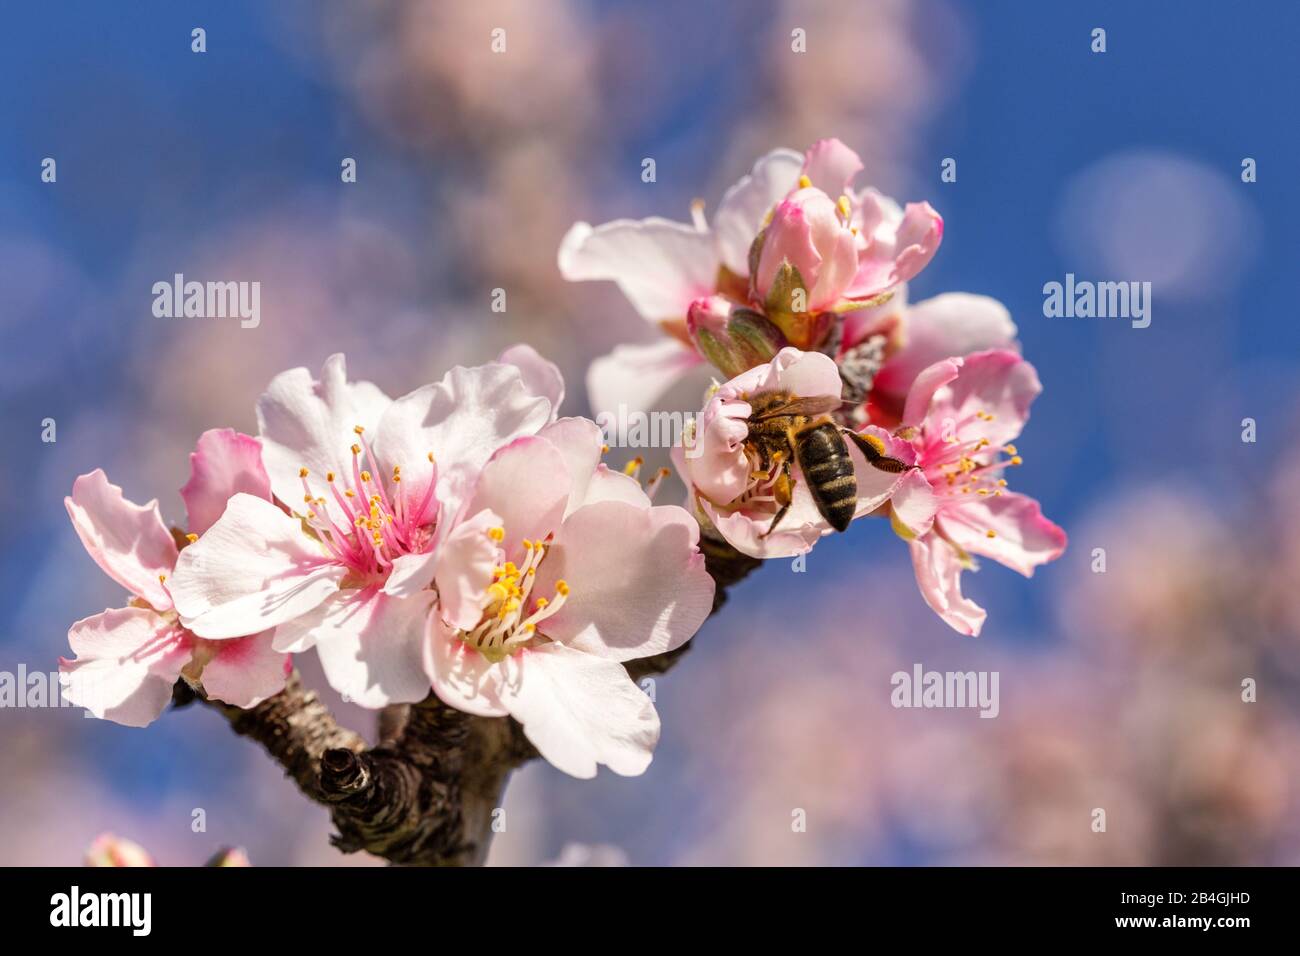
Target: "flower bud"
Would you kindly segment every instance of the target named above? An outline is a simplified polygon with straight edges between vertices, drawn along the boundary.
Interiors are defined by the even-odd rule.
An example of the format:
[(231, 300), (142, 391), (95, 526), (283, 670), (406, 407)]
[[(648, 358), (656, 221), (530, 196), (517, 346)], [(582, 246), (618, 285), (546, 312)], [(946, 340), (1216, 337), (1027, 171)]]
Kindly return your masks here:
[(716, 295), (695, 300), (690, 307), (687, 318), (688, 331), (699, 352), (720, 371), (729, 378), (770, 361), (787, 343), (781, 331), (758, 312), (737, 306), (725, 297)]

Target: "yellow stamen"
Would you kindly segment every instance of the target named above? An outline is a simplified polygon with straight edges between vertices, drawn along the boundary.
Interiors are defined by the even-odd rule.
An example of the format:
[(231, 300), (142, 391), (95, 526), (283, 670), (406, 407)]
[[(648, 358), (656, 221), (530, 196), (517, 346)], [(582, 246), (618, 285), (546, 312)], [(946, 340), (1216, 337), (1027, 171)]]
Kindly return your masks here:
[(488, 530), (488, 537), (494, 541), (499, 542), (504, 540), (505, 530), (501, 527), (495, 527)]
[(357, 425), (353, 428), (354, 433), (359, 436), (363, 434), (364, 430), (363, 426)]
[(556, 581), (556, 590), (560, 595), (565, 596), (569, 594), (570, 588), (566, 581), (562, 580)]
[(199, 536), (194, 533), (189, 533), (185, 535), (188, 542), (193, 543), (197, 541)]
[(800, 188), (809, 188), (812, 184), (810, 178), (806, 175), (801, 175), (798, 180)]
[(299, 473), (300, 478), (304, 478), (308, 477), (309, 473), (308, 469), (302, 466)]
[(987, 538), (992, 539), (996, 537), (995, 530), (990, 529), (986, 531)]

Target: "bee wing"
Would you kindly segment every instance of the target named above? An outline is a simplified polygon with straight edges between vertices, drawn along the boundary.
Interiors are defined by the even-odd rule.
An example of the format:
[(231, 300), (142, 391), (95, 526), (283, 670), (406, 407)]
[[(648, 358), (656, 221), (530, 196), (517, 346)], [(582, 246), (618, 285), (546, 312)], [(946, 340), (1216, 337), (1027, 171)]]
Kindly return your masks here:
[(836, 410), (843, 404), (838, 398), (824, 397), (796, 398), (765, 410), (763, 414), (751, 416), (750, 421), (756, 421), (793, 415), (817, 416)]

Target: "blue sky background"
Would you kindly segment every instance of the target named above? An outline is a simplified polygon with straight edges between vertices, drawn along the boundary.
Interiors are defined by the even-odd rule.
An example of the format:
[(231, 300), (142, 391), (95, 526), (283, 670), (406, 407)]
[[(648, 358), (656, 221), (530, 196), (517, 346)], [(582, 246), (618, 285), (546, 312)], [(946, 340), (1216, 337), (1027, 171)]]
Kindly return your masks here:
[[(911, 291), (913, 301), (950, 289), (989, 294), (1007, 303), (1046, 388), (1020, 446), (1027, 460), (1014, 481), (1069, 531), (1124, 488), (1148, 484), (1194, 486), (1228, 516), (1256, 506), (1262, 482), (1296, 436), (1300, 332), (1294, 296), (1300, 155), (1295, 58), (1300, 12), (1296, 5), (1195, 2), (1052, 4), (997, 1), (963, 5), (955, 20), (966, 39), (967, 68), (922, 130), (907, 182), (882, 184), (930, 202), (945, 216), (945, 244)], [(274, 15), (257, 3), (84, 2), (6, 4), (0, 12), (0, 424), (0, 570), (10, 597), (0, 608), (0, 667), (55, 665), (68, 623), (115, 600), (78, 550), (60, 500), (77, 474), (103, 464), (137, 501), (158, 495), (175, 515), (175, 485), (147, 473), (126, 447), (171, 413), (140, 377), (163, 340), (193, 333), (150, 316), (149, 283), (187, 269), (192, 242), (296, 197), (314, 209), (363, 210), (409, 242), (417, 261), (438, 262), (460, 238), (440, 217), (440, 198), (454, 177), (473, 177), (379, 134), (313, 53), (312, 4), (287, 4)], [(747, 82), (746, 62), (762, 54), (762, 4), (667, 3), (633, 62), (683, 69), (690, 82), (651, 84), (655, 99), (634, 124), (615, 120), (584, 157), (591, 193), (573, 218), (660, 214), (682, 219), (692, 195), (716, 196), (749, 166), (717, 163), (729, 118), (754, 106), (765, 91)], [(1138, 152), (1196, 163), (1241, 218), (1220, 251), (1232, 267), (1201, 270), (1192, 291), (1154, 300), (1152, 326), (1138, 331), (1122, 320), (1043, 317), (1042, 285), (1065, 277), (1142, 280), (1142, 275), (1097, 274), (1069, 245), (1077, 222), (1060, 218), (1068, 185), (1100, 161)], [(139, 733), (66, 714), (53, 714), (58, 734), (123, 799), (147, 807), (188, 786), (238, 803), (243, 750), (202, 714), (180, 714)], [(982, 641), (1000, 647), (1051, 647), (1061, 579), (1084, 570), (1092, 542), (1075, 538), (1068, 556), (1029, 582), (990, 564), (968, 587), (991, 613)], [(843, 587), (908, 560), (884, 526), (860, 528), (820, 546), (808, 563), (825, 587)], [(630, 821), (655, 793), (654, 770), (647, 781), (547, 782), (556, 794), (624, 807), (609, 819)], [(807, 593), (803, 579), (776, 569), (738, 589), (758, 620), (777, 621)], [(195, 351), (185, 361), (195, 379), (219, 380), (260, 344), (257, 335), (234, 335), (226, 352)], [(441, 270), (418, 272), (407, 295), (438, 336)], [(351, 340), (326, 322), (304, 339), (299, 363), (312, 367)], [(658, 157), (660, 188), (627, 198), (644, 155)], [(356, 187), (338, 188), (338, 156), (356, 155), (365, 171)], [(629, 5), (598, 1), (581, 8), (594, 24), (620, 19)], [(605, 832), (586, 817), (568, 822), (588, 837), (635, 843), (635, 833)], [(616, 95), (636, 100), (636, 65), (616, 74)], [(631, 338), (642, 332), (629, 308), (607, 320)], [(59, 422), (58, 454), (40, 441), (41, 419)], [(381, 306), (357, 305), (375, 335), (384, 336)], [(204, 25), (209, 53), (190, 53), (189, 30)], [(38, 178), (44, 156), (59, 160), (56, 186)], [(690, 666), (706, 668), (723, 653), (712, 646), (698, 650)], [(1242, 444), (1240, 420), (1257, 419), (1259, 442)], [(938, 180), (943, 158), (958, 159), (957, 183)], [(919, 859), (900, 834), (888, 860)], [(1240, 182), (1242, 157), (1258, 161), (1258, 182)], [(668, 716), (680, 702), (667, 679), (659, 705)], [(1107, 29), (1107, 53), (1091, 53), (1089, 32)], [(913, 616), (932, 639), (947, 637), (939, 621)], [(1219, 208), (1193, 191), (1183, 197), (1187, 210)], [(825, 129), (851, 143), (871, 131)], [(903, 587), (896, 600), (920, 606), (919, 596)], [(538, 246), (537, 261), (553, 262), (554, 247)], [(672, 24), (703, 18), (685, 37)], [(563, 328), (550, 324), (544, 334), (552, 348)], [(954, 642), (953, 663), (974, 660)], [(826, 70), (856, 70), (861, 64), (834, 62)], [(586, 302), (580, 289), (560, 311)]]

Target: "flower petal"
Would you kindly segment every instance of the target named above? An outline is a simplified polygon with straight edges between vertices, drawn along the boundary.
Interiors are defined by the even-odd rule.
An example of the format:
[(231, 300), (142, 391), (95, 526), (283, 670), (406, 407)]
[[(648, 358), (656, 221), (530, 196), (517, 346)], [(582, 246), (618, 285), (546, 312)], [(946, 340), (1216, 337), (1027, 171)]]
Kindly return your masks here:
[(909, 426), (918, 426), (927, 421), (936, 393), (957, 377), (964, 362), (964, 358), (956, 357), (941, 360), (928, 367), (918, 374), (908, 393), (903, 413), (902, 424)]
[[(348, 382), (344, 355), (335, 353), (326, 360), (318, 382), (306, 368), (295, 368), (277, 375), (257, 402), (257, 415), (262, 443), (262, 457), (275, 496), (287, 504), (303, 500), (301, 468), (307, 468), (315, 481), (322, 483), (327, 472), (352, 473), (351, 446), (358, 440), (353, 428), (359, 425), (369, 433), (374, 430), (391, 400), (372, 382)], [(326, 509), (338, 520), (344, 520), (341, 510), (327, 497)]]
[(811, 184), (833, 198), (849, 193), (852, 181), (864, 167), (859, 155), (835, 137), (817, 141), (808, 149), (800, 172), (809, 178)]
[(986, 617), (986, 611), (961, 594), (960, 575), (967, 565), (952, 545), (932, 533), (912, 540), (909, 544), (918, 586), (925, 601), (949, 626), (963, 634), (977, 636)]
[(531, 393), (545, 398), (550, 402), (552, 418), (557, 414), (565, 395), (565, 384), (558, 366), (541, 356), (533, 347), (526, 344), (516, 344), (503, 351), (497, 361), (503, 364), (513, 365), (519, 369), (525, 386)]
[(172, 621), (150, 609), (132, 607), (108, 610), (73, 624), (68, 636), (76, 661), (60, 660), (60, 681), (65, 698), (98, 717), (128, 726), (144, 727), (158, 717), (172, 698), (172, 688), (191, 655), (193, 640)]
[(409, 598), (396, 598), (383, 594), (377, 587), (340, 592), (323, 605), (316, 640), (316, 649), (329, 684), (348, 700), (363, 707), (375, 709), (394, 703), (415, 703), (427, 697), (431, 689), (424, 670), (423, 645), (426, 625), (433, 599), (431, 591)]
[(995, 348), (1014, 349), (1017, 330), (1005, 306), (991, 297), (961, 293), (945, 293), (906, 308), (903, 329), (905, 344), (884, 363), (874, 381), (872, 391), (898, 397), (898, 406), (922, 370), (943, 359)]
[(265, 631), (259, 634), (246, 637), (212, 642), (208, 645), (214, 656), (204, 665), (201, 675), (201, 682), (207, 696), (241, 708), (250, 708), (283, 690), (286, 678), (291, 668), (291, 657), (273, 648), (273, 631)]
[(492, 582), (495, 568), (499, 563), (501, 550), (489, 535), (489, 530), (503, 524), (502, 517), (490, 510), (483, 510), (461, 523), (448, 535), (437, 553), (435, 571), (438, 593), (438, 615), (454, 629), (469, 630), (479, 624), (487, 598), (486, 591)]
[(1037, 501), (1019, 493), (1005, 493), (996, 496), (970, 497), (957, 504), (944, 508), (939, 519), (943, 531), (957, 544), (969, 552), (985, 556), (1030, 578), (1036, 567), (1055, 559), (1063, 553), (1067, 543), (1066, 532), (1043, 515)]
[(177, 549), (174, 539), (162, 520), (156, 499), (142, 506), (126, 501), (120, 487), (109, 483), (101, 468), (75, 479), (71, 496), (65, 498), (65, 504), (75, 530), (92, 559), (116, 582), (160, 611), (172, 608), (172, 599), (160, 580), (160, 576), (170, 576), (177, 559)]
[[(957, 436), (965, 440), (974, 433), (996, 446), (1012, 441), (1021, 433), (1033, 401), (1043, 390), (1034, 367), (1014, 351), (992, 350), (967, 356), (961, 363), (959, 373), (942, 391), (935, 393), (926, 415), (926, 435), (941, 433), (945, 420), (955, 422)], [(912, 396), (908, 396), (907, 415), (913, 413)], [(977, 418), (979, 413), (993, 416), (991, 420)]]
[(617, 501), (605, 501), (578, 509), (564, 521), (538, 571), (533, 594), (551, 596), (558, 580), (565, 579), (571, 588), (563, 606), (538, 626), (547, 636), (580, 650), (621, 661), (662, 653), (678, 647), (691, 638), (711, 611), (714, 587), (698, 548), (699, 525), (684, 509), (674, 506), (644, 508)]
[(610, 353), (594, 360), (589, 367), (586, 381), (590, 406), (598, 423), (617, 422), (629, 416), (651, 411), (668, 390), (692, 370), (704, 366), (704, 360), (692, 349), (674, 338), (665, 338), (650, 345), (619, 345)]
[(907, 473), (891, 496), (892, 517), (896, 530), (901, 526), (908, 539), (925, 535), (932, 527), (937, 507), (937, 500), (932, 487), (922, 471), (918, 469)]
[(558, 643), (527, 650), (502, 662), (510, 674), (500, 693), (508, 710), (523, 726), (525, 734), (549, 763), (573, 777), (593, 778), (600, 763), (623, 776), (640, 775), (648, 766), (661, 729), (658, 716), (649, 697), (634, 684), (620, 663), (586, 654)]
[(195, 450), (190, 456), (191, 476), (180, 492), (185, 503), (188, 519), (188, 529), (191, 533), (201, 535), (219, 519), (231, 497), (237, 493), (246, 493), (269, 500), (271, 496), (270, 482), (261, 457), (261, 441), (228, 428), (207, 430), (200, 436)]
[(691, 301), (714, 291), (719, 263), (711, 234), (688, 225), (656, 217), (639, 221), (622, 219), (606, 223), (593, 229), (587, 222), (577, 222), (563, 238), (558, 255), (559, 272), (569, 281), (614, 280), (640, 315), (654, 322), (685, 318)]
[(434, 613), (429, 620), (423, 660), (426, 674), (436, 695), (446, 704), (467, 713), (489, 717), (505, 716), (509, 711), (501, 700), (500, 691), (506, 672), (505, 667), (490, 661), (482, 654), (463, 641)]
[(311, 610), (335, 592), (348, 569), (332, 560), (303, 532), (301, 524), (267, 501), (247, 494), (236, 494), (219, 520), (195, 543), (183, 550), (169, 584), (183, 623), (201, 637), (215, 639), (241, 637), (273, 628)]
[(524, 436), (501, 449), (483, 467), (464, 513), (472, 516), (484, 511), (493, 512), (500, 517), (506, 536), (502, 546), (506, 559), (519, 563), (524, 559), (523, 541), (527, 539), (540, 540), (560, 528), (570, 497), (572, 485), (564, 455), (550, 442), (538, 436)]
[(796, 188), (804, 158), (794, 150), (780, 148), (766, 154), (755, 163), (750, 173), (743, 177), (727, 190), (718, 206), (713, 219), (715, 243), (723, 263), (732, 272), (741, 277), (748, 275), (748, 255), (750, 246), (760, 229), (767, 214), (775, 204)]
[(563, 418), (547, 426), (538, 435), (547, 440), (560, 452), (567, 466), (571, 490), (567, 511), (570, 512), (583, 503), (587, 495), (588, 486), (600, 464), (604, 443), (600, 428), (591, 420), (583, 418)]

